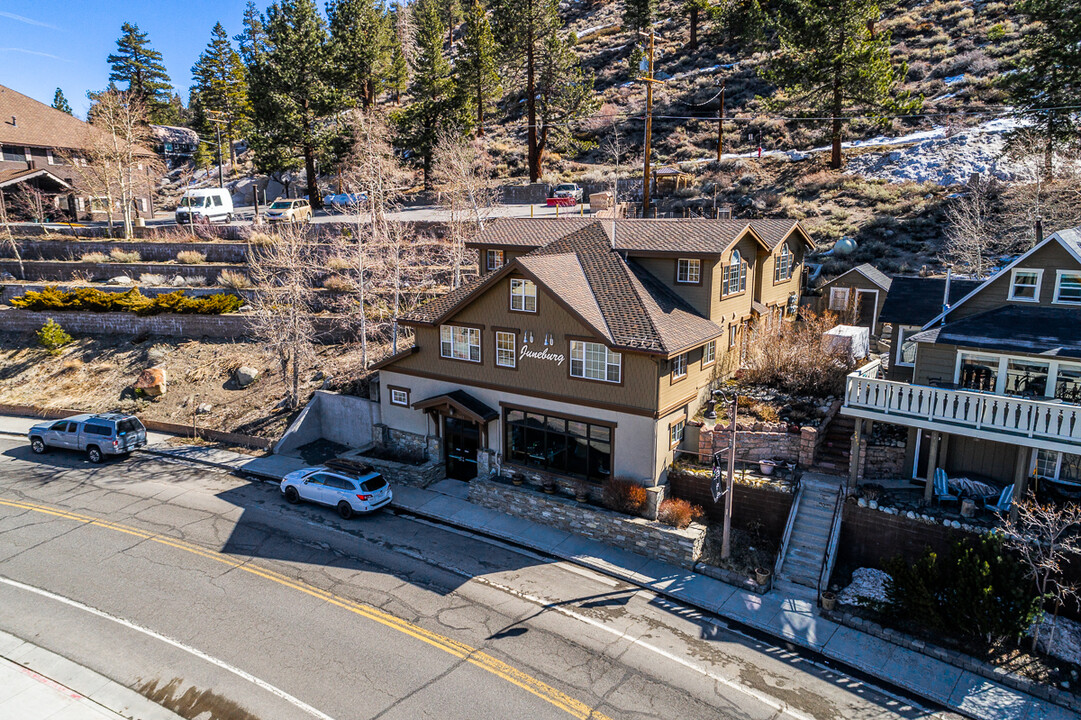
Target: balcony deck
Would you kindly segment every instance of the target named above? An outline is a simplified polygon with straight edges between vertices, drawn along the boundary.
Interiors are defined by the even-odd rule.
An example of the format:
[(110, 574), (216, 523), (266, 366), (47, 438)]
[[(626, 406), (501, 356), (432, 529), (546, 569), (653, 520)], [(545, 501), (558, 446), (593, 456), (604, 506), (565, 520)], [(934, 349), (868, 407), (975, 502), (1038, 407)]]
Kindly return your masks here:
[(1055, 400), (1039, 400), (965, 390), (950, 389), (879, 379), (877, 360), (850, 374), (847, 379), (845, 401), (840, 413), (848, 416), (1026, 446), (1069, 453), (1081, 452), (1081, 406)]

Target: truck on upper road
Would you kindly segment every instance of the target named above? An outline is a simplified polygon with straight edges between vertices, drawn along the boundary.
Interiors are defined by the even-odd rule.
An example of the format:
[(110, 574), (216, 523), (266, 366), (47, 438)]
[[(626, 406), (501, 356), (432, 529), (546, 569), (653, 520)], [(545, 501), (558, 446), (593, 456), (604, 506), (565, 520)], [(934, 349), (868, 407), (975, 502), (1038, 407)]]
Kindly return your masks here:
[(85, 453), (91, 463), (100, 463), (108, 456), (126, 455), (138, 448), (145, 447), (147, 443), (146, 430), (140, 420), (132, 415), (117, 413), (77, 415), (60, 420), (36, 424), (27, 432), (33, 452), (39, 454), (45, 453), (50, 448), (66, 449)]

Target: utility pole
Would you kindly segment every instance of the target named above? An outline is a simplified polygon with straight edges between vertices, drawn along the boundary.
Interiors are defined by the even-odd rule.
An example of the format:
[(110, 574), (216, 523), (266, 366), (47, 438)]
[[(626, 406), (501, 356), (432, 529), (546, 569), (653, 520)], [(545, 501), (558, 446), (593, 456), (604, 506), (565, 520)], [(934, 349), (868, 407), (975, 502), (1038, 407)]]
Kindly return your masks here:
[(727, 463), (727, 472), (723, 524), (721, 557), (728, 560), (731, 551), (730, 544), (730, 535), (733, 506), (735, 461), (737, 426), (738, 396), (734, 394), (731, 398), (730, 421), (730, 433)]
[(223, 159), (221, 141), (221, 125), (227, 122), (220, 117), (218, 111), (207, 111), (208, 117), (205, 119), (215, 125), (217, 148), (219, 171), (219, 188), (224, 188), (223, 175)]
[(654, 47), (655, 31), (651, 28), (649, 36), (648, 55), (648, 76), (640, 79), (646, 83), (647, 97), (644, 144), (643, 191), (643, 218), (648, 214), (651, 201), (650, 188), (652, 114), (654, 71)]
[(720, 102), (718, 112), (718, 124), (717, 147), (716, 158), (718, 162), (722, 159), (723, 147), (723, 125), (725, 98), (725, 91), (726, 83), (722, 83), (720, 95)]

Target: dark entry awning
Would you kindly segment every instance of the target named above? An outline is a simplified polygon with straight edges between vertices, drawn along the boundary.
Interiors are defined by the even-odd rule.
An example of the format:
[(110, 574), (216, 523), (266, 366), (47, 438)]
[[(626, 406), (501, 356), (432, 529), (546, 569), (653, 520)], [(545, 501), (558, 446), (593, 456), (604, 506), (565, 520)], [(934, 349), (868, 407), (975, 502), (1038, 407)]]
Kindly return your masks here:
[(25, 168), (4, 171), (0, 172), (0, 188), (21, 184), (28, 183), (46, 190), (58, 192), (72, 189), (70, 184), (44, 169)]
[(413, 407), (419, 410), (435, 410), (445, 415), (463, 417), (479, 424), (485, 425), (499, 416), (498, 412), (462, 390), (456, 390), (449, 393), (434, 396), (414, 403)]

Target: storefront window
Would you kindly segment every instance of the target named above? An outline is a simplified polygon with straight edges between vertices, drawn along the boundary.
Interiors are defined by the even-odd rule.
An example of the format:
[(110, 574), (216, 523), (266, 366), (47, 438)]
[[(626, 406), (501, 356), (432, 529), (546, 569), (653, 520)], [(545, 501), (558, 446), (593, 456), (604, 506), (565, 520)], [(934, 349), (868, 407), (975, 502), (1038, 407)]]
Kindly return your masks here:
[(580, 477), (599, 482), (610, 476), (611, 454), (611, 428), (549, 415), (511, 410), (505, 414), (505, 457), (512, 463), (573, 477)]
[(1007, 365), (1005, 387), (1003, 391), (1006, 395), (1029, 397), (1043, 397), (1046, 393), (1049, 370), (1049, 364), (1010, 359)]

